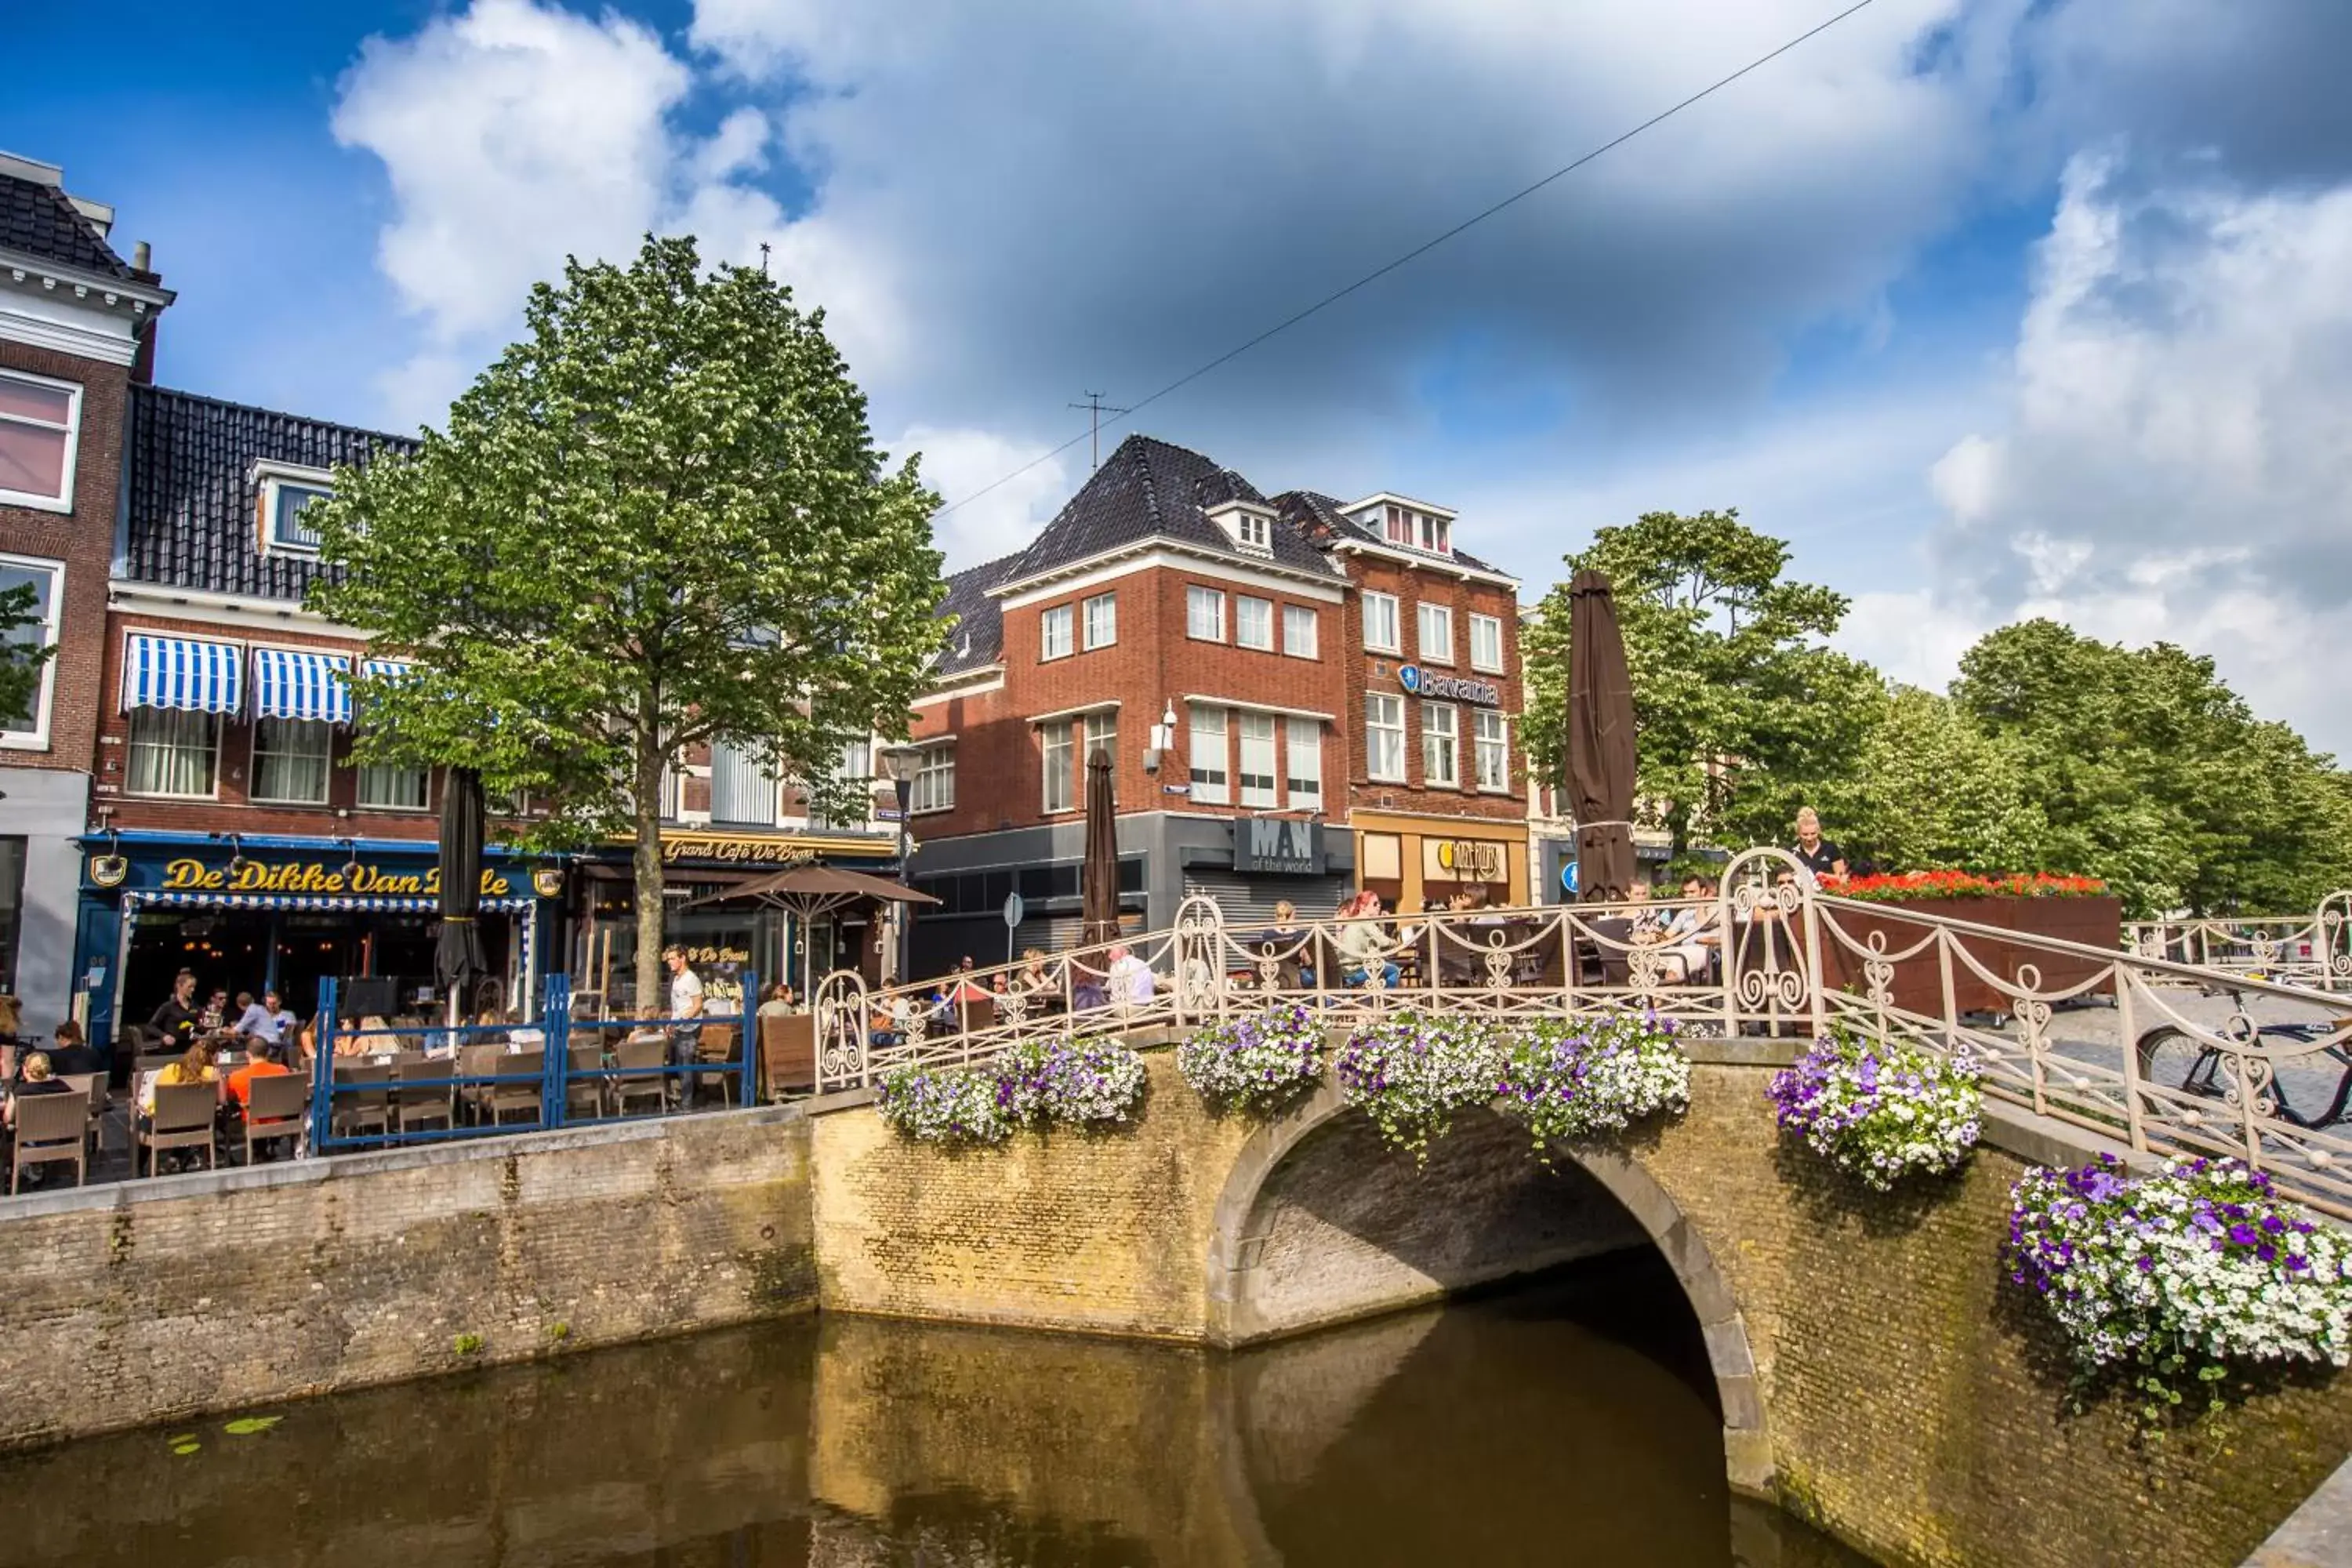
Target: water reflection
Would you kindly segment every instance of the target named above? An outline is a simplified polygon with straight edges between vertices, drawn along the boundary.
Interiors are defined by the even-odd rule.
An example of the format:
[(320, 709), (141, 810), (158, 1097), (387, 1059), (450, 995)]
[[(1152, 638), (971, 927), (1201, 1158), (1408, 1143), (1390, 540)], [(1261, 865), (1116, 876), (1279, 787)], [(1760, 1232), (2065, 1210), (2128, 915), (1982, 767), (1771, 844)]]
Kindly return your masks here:
[[(292, 1406), (270, 1432), (233, 1437), (218, 1420), (86, 1443), (0, 1464), (0, 1564), (261, 1565), (772, 1565), (1090, 1568), (1098, 1564), (1657, 1563), (1673, 1568), (1842, 1568), (1857, 1561), (1771, 1513), (1730, 1500), (1721, 1477), (1720, 1427), (1690, 1331), (1662, 1267), (1643, 1255), (1584, 1266), (1550, 1282), (1446, 1310), (1415, 1312), (1234, 1356), (1050, 1336), (840, 1318), (782, 1324)], [(192, 1435), (202, 1448), (175, 1457), (169, 1439)]]

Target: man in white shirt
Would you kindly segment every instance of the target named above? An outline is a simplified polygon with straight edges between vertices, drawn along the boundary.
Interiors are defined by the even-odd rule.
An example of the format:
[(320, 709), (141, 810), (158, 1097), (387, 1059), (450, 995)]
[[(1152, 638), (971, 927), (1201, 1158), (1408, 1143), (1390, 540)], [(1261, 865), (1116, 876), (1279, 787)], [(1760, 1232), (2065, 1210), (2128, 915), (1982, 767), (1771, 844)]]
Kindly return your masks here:
[[(662, 957), (670, 973), (668, 1015), (674, 1021), (670, 1026), (670, 1059), (674, 1066), (689, 1065), (697, 1053), (701, 1025), (698, 1022), (704, 1014), (705, 990), (702, 981), (688, 965), (682, 949), (674, 945), (665, 949)], [(681, 1081), (674, 1077), (672, 1086), (674, 1091)]]
[(1111, 1000), (1130, 1005), (1150, 1004), (1155, 993), (1156, 979), (1151, 968), (1123, 945), (1112, 947), (1107, 978)]

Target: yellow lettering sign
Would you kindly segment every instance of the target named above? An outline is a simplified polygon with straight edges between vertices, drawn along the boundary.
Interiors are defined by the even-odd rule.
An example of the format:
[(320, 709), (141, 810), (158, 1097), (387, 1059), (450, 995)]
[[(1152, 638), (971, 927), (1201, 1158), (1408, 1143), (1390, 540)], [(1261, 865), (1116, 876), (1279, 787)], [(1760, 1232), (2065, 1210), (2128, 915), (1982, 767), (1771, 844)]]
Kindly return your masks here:
[[(208, 866), (196, 858), (177, 858), (167, 862), (159, 887), (166, 891), (217, 891), (229, 893), (324, 896), (347, 895), (375, 898), (438, 896), (439, 885), (437, 866), (419, 871), (394, 871), (364, 863), (335, 867), (320, 861), (266, 862), (249, 859), (234, 870)], [(481, 874), (480, 893), (488, 898), (509, 897), (512, 883), (497, 869), (486, 868)]]

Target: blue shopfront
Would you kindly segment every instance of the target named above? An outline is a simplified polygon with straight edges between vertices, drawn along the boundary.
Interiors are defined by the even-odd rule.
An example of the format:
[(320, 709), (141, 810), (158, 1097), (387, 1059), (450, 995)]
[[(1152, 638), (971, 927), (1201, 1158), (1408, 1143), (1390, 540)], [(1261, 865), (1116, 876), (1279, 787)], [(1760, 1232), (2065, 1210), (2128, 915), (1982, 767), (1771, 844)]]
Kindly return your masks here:
[[(398, 1012), (431, 1008), (439, 882), (433, 842), (128, 832), (86, 837), (77, 935), (76, 1004), (94, 1042), (111, 1043), (122, 1024), (146, 1022), (184, 969), (195, 974), (200, 994), (277, 991), (306, 1020), (315, 1009), (320, 980), (373, 978)], [(513, 856), (493, 846), (485, 854), (480, 919), (489, 977), (469, 1005), (533, 1007), (551, 937), (561, 930), (564, 876), (540, 858)]]

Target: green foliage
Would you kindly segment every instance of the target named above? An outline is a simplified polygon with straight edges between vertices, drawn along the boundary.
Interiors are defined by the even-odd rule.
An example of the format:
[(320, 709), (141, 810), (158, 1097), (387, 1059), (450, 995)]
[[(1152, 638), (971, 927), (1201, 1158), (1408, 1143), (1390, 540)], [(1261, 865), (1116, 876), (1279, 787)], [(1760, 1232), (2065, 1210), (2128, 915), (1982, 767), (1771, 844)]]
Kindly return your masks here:
[[(1678, 854), (1701, 833), (1729, 843), (1786, 837), (1788, 821), (1818, 782), (1847, 772), (1863, 738), (1868, 700), (1878, 686), (1874, 671), (1822, 644), (1843, 618), (1848, 601), (1827, 587), (1784, 581), (1788, 545), (1744, 525), (1735, 510), (1645, 513), (1630, 527), (1602, 527), (1589, 550), (1566, 558), (1567, 576), (1588, 566), (1606, 574), (1614, 586), (1635, 701), (1638, 739), (1637, 807), (1670, 831)], [(1531, 770), (1557, 774), (1563, 762), (1570, 630), (1566, 581), (1547, 596), (1526, 640), (1529, 697), (1526, 730)]]
[(944, 634), (933, 615), (943, 590), (928, 521), (938, 499), (921, 487), (912, 460), (889, 472), (866, 427), (865, 402), (814, 315), (757, 269), (726, 266), (705, 275), (691, 239), (650, 239), (628, 267), (568, 261), (561, 286), (536, 285), (525, 310), (526, 333), (478, 378), (414, 457), (337, 471), (335, 499), (311, 510), (335, 575), (312, 591), (312, 608), (373, 633), (383, 653), (415, 665), (412, 679), (355, 679), (364, 759), (478, 768), (492, 796), (521, 789), (552, 813), (530, 838), (549, 846), (632, 831), (637, 837), (638, 994), (651, 994), (659, 943), (658, 796), (663, 772), (698, 742), (729, 742), (804, 784), (817, 807), (837, 814), (865, 796), (871, 781), (837, 776), (845, 746), (872, 733), (904, 735), (909, 704)]
[(20, 584), (14, 587), (0, 589), (0, 719), (28, 716), (38, 692), (43, 667), (55, 654), (55, 646), (38, 643), (42, 617), (38, 615), (37, 591), (33, 584)]
[(267, 1432), (281, 1423), (284, 1417), (278, 1415), (238, 1417), (225, 1424), (223, 1429), (227, 1435), (242, 1436), (257, 1435)]
[(479, 1334), (468, 1331), (457, 1334), (453, 1340), (453, 1352), (460, 1358), (470, 1357), (479, 1353), (484, 1348), (484, 1341)]
[(1850, 772), (1815, 786), (1813, 804), (1836, 828), (1836, 837), (1853, 859), (1898, 870), (1956, 869), (2006, 872), (2076, 868), (2052, 863), (2052, 826), (2027, 788), (2028, 763), (2014, 742), (1980, 730), (1948, 697), (1900, 685), (1873, 692), (1866, 700), (1866, 730)]

